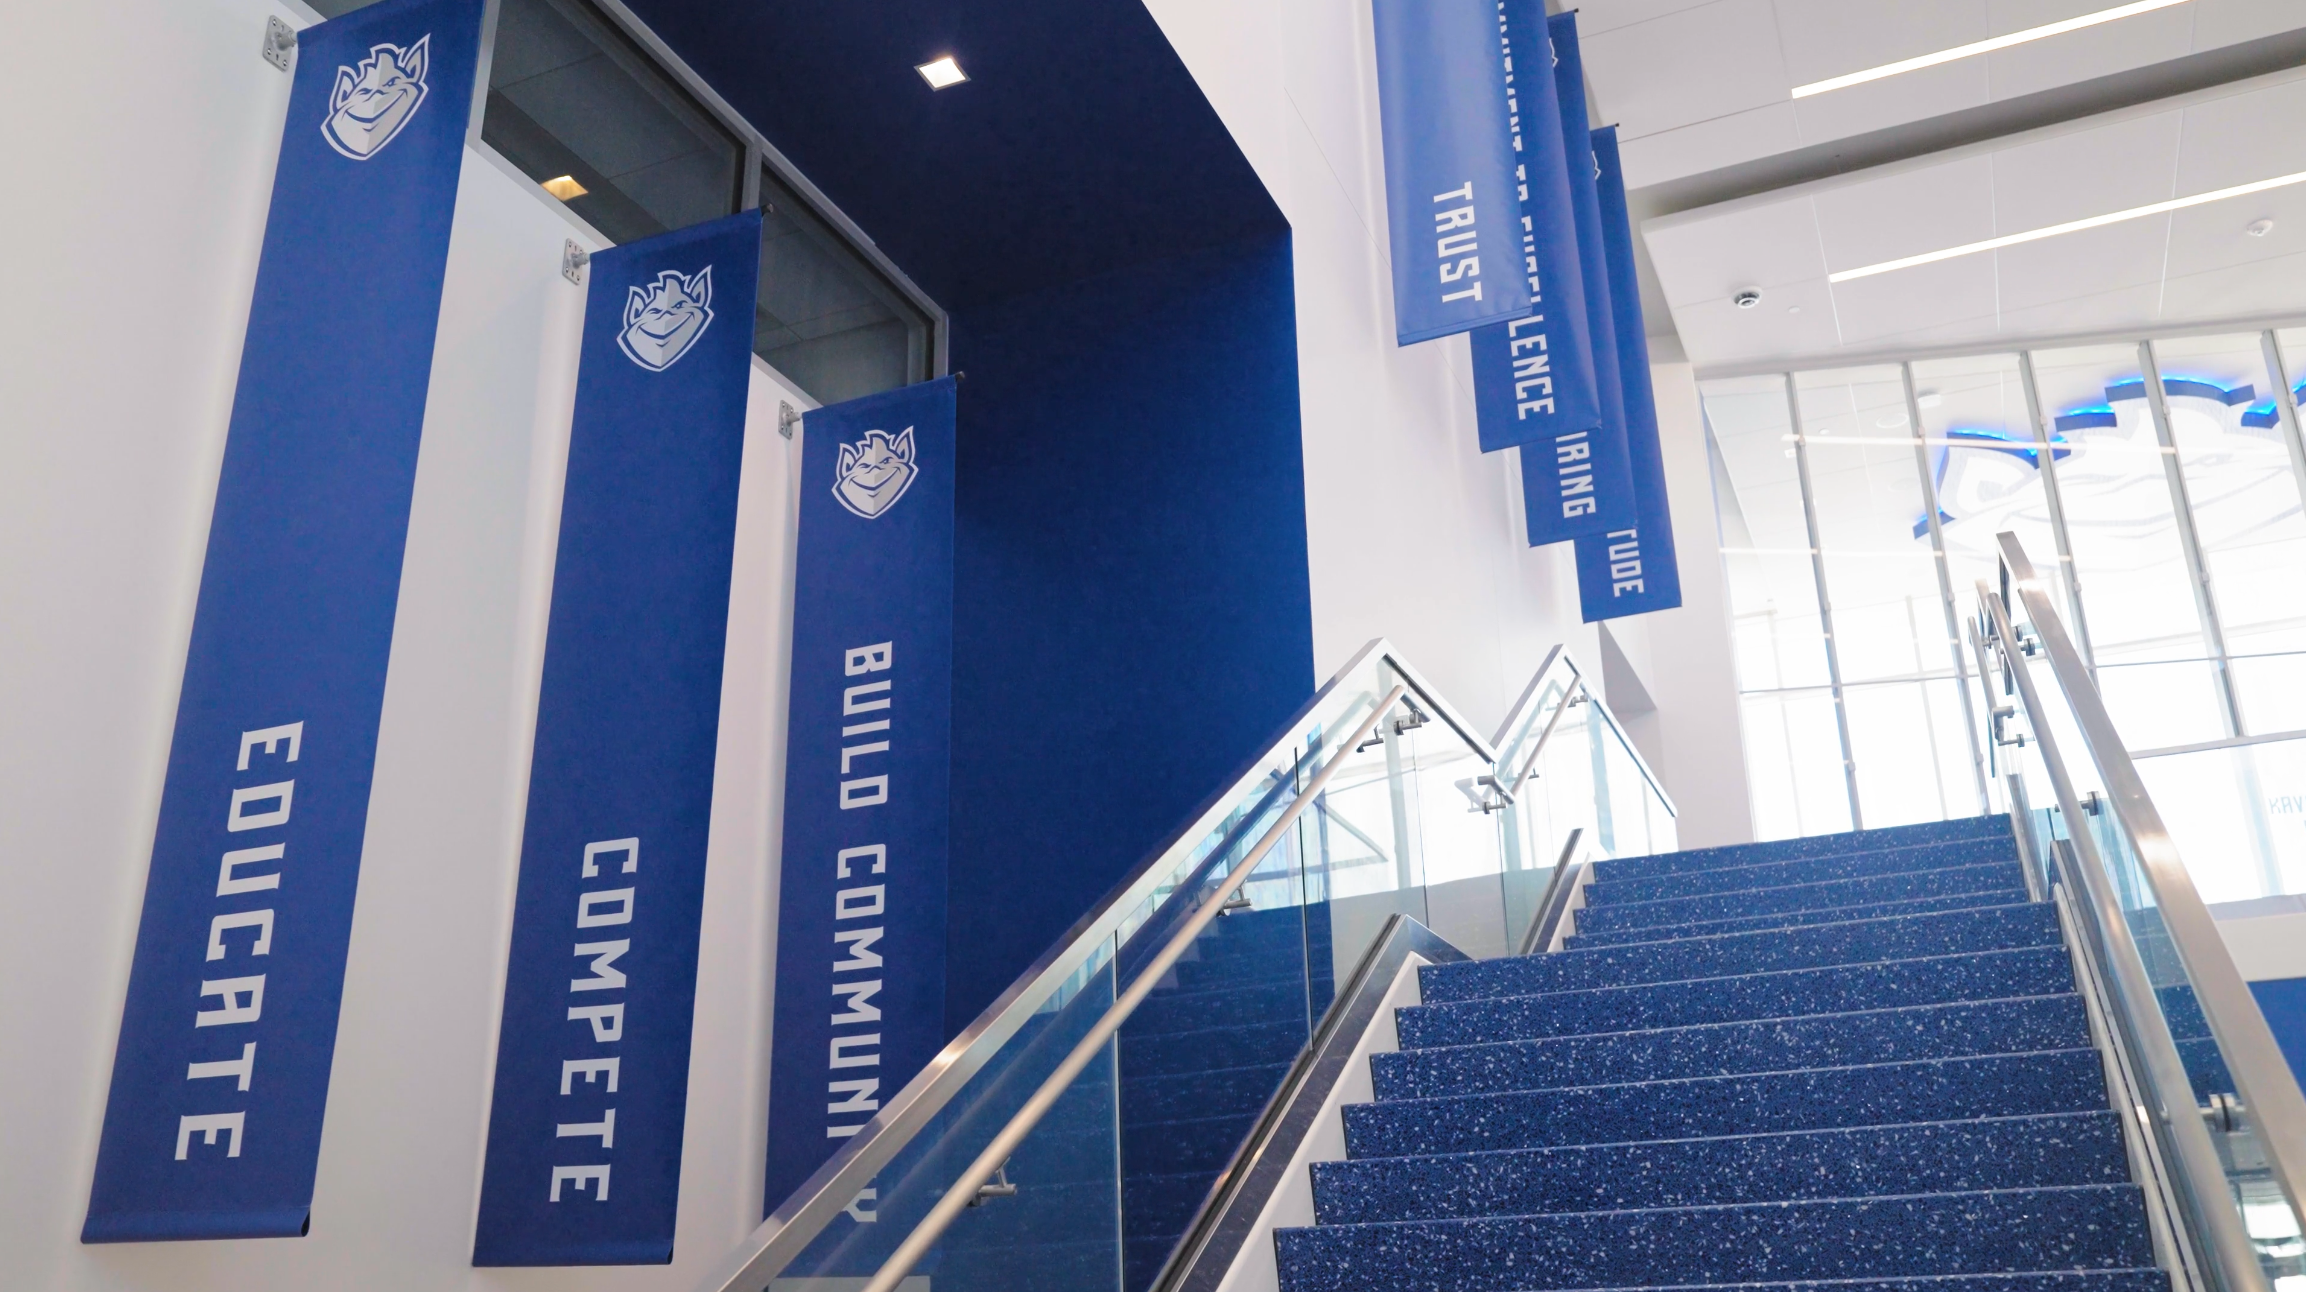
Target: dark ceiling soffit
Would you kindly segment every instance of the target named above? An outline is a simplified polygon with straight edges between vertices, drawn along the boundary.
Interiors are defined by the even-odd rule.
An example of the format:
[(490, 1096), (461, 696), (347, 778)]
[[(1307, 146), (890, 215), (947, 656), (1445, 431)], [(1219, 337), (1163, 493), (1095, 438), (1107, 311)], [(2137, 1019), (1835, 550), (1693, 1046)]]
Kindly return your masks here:
[(2293, 31), (2170, 60), (2153, 65), (1817, 145), (1642, 188), (1628, 195), (1635, 223), (1989, 141), (2306, 66), (2306, 27)]

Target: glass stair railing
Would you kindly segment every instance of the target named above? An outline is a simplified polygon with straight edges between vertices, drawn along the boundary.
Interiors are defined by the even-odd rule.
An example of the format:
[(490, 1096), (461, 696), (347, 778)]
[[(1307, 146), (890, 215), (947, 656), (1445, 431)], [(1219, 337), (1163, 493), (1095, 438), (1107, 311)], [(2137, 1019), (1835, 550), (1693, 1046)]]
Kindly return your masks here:
[(1412, 932), (1455, 955), (1504, 956), (1526, 943), (1561, 862), (1585, 855), (1643, 855), (1675, 847), (1673, 804), (1574, 664), (1557, 648), (1541, 666), (1493, 741), (1484, 739), (1381, 640), (1344, 666), (1252, 764), (1034, 965), (728, 1257), (705, 1287), (715, 1292), (881, 1292), (901, 1288), (1141, 1292), (1160, 1284), (1196, 1220), (1248, 1169), (1243, 1150), (1319, 1037), (1335, 1034), (1338, 988)]

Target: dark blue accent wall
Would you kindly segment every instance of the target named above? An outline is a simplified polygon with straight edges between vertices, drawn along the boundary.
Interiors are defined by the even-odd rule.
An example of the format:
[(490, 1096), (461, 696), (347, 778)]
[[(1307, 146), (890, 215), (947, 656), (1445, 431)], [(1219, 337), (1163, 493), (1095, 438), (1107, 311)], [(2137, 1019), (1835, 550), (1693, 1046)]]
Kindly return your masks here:
[(1311, 693), (1313, 674), (1290, 237), (1275, 232), (955, 313), (952, 356), (960, 381), (952, 854), (947, 1030), (959, 1030), (1230, 775)]

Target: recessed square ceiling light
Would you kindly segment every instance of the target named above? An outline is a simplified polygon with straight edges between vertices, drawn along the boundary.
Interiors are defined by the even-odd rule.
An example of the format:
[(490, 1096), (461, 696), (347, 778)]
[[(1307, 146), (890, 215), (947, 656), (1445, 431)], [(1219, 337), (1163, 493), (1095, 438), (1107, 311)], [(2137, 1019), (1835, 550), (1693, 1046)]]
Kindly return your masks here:
[(916, 66), (916, 70), (933, 90), (940, 90), (964, 82), (969, 79), (952, 56), (947, 55)]
[(565, 202), (586, 195), (588, 190), (572, 176), (564, 175), (544, 181), (541, 186), (551, 195)]

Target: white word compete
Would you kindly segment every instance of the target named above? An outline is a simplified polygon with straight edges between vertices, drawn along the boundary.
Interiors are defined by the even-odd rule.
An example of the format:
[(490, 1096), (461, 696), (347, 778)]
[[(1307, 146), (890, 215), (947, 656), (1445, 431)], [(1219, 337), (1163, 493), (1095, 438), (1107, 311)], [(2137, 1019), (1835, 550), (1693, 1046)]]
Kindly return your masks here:
[[(1480, 271), (1479, 250), (1472, 182), (1469, 178), (1461, 188), (1436, 195), (1433, 199), (1434, 204), (1463, 200), (1465, 205), (1436, 210), (1434, 216), (1440, 284), (1446, 289), (1451, 284), (1478, 279)], [(1465, 299), (1483, 300), (1481, 282), (1472, 281), (1470, 286), (1442, 293), (1440, 299), (1444, 304)]]
[[(579, 892), (575, 915), (577, 934), (573, 955), (586, 962), (588, 976), (569, 980), (569, 993), (585, 1002), (568, 1006), (566, 1021), (586, 1023), (592, 1045), (583, 1056), (563, 1060), (558, 1087), (561, 1096), (601, 1100), (619, 1090), (626, 1005), (623, 999), (605, 1000), (591, 993), (624, 993), (629, 978), (616, 962), (632, 948), (630, 938), (609, 939), (589, 931), (631, 924), (638, 884), (629, 882), (623, 886)], [(637, 872), (641, 840), (637, 836), (584, 844), (579, 878), (612, 883)], [(564, 1187), (577, 1191), (590, 1189), (596, 1202), (609, 1200), (611, 1163), (599, 1162), (551, 1168), (548, 1201), (562, 1201)], [(556, 1123), (555, 1138), (594, 1138), (604, 1156), (615, 1149), (616, 1107), (599, 1107), (596, 1120)], [(604, 879), (603, 866), (616, 866)]]
[[(266, 977), (263, 973), (202, 980), (193, 1026), (197, 1029), (252, 1024), (261, 1019)], [(270, 955), (277, 911), (269, 907), (216, 913), (208, 924), (205, 961), (223, 962), (236, 953), (250, 958)], [(292, 813), (295, 782), (291, 779), (231, 789), (225, 825), (227, 833), (267, 831), (286, 826)], [(228, 899), (279, 889), (282, 873), (243, 873), (243, 869), (284, 861), (285, 841), (227, 850), (222, 854), (215, 896)], [(181, 1116), (174, 1146), (175, 1160), (187, 1160), (195, 1134), (203, 1146), (215, 1146), (223, 1134), (226, 1158), (241, 1157), (246, 1109)], [(252, 755), (267, 755), (289, 764), (299, 759), (303, 722), (242, 732), (235, 771), (248, 773)], [(252, 1041), (242, 1043), (238, 1056), (188, 1064), (187, 1081), (231, 1080), (237, 1093), (250, 1091), (258, 1046)], [(244, 949), (237, 938), (240, 930), (254, 930)], [(211, 997), (219, 1002), (214, 1008), (206, 1006)]]
[[(886, 883), (857, 883), (835, 890), (831, 995), (842, 1005), (831, 1017), (828, 1065), (827, 1138), (854, 1137), (879, 1107), (880, 1077), (840, 1076), (840, 1069), (877, 1068), (881, 1062), (881, 1010), (873, 1000), (883, 987), (884, 960), (877, 948), (885, 932)], [(870, 715), (892, 713), (892, 682), (886, 678), (844, 686), (842, 711), (844, 718), (865, 718), (843, 726), (838, 801), (843, 811), (875, 807), (888, 803), (889, 779), (886, 773), (854, 777), (857, 758), (888, 757), (891, 718)], [(835, 859), (835, 879), (853, 881), (887, 873), (887, 846), (877, 843), (839, 849)], [(851, 678), (892, 671), (893, 643), (885, 642), (845, 651), (844, 676)], [(856, 873), (859, 863), (870, 863), (867, 874)], [(840, 979), (848, 974), (871, 974), (869, 978)]]

